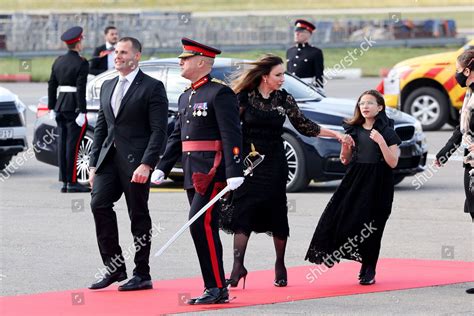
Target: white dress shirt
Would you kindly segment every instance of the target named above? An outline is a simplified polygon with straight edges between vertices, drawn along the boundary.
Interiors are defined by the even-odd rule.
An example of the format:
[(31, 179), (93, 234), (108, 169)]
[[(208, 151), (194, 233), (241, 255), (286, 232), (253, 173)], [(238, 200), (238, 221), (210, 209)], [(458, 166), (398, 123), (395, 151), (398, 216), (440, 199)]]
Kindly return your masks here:
[[(123, 96), (125, 96), (133, 81), (138, 73), (139, 69), (139, 67), (137, 67), (137, 68), (126, 76), (125, 76), (126, 81), (124, 84), (124, 89)], [(116, 88), (119, 83), (118, 81), (117, 84), (114, 90), (111, 101), (113, 109), (114, 107), (114, 110), (117, 105), (116, 103), (118, 92)], [(119, 75), (119, 80), (124, 77), (123, 77)]]
[(107, 56), (107, 61), (108, 67), (107, 65), (108, 70), (116, 68), (115, 67), (114, 61), (115, 55), (115, 46), (111, 44), (108, 42), (106, 42), (105, 45), (106, 45), (106, 49), (109, 50), (113, 49)]

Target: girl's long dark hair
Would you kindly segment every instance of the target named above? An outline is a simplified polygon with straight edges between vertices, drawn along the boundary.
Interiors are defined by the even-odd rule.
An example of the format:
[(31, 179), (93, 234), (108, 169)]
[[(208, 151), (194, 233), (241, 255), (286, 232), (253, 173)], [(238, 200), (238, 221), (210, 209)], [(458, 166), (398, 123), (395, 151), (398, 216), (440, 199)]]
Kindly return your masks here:
[(354, 112), (354, 116), (352, 118), (346, 119), (345, 118), (344, 122), (350, 125), (361, 125), (365, 122), (365, 118), (362, 116), (361, 111), (359, 105), (359, 103), (361, 99), (364, 95), (370, 95), (374, 97), (375, 97), (377, 104), (383, 107), (382, 111), (385, 111), (385, 101), (382, 95), (376, 90), (367, 90), (361, 94), (357, 101)]

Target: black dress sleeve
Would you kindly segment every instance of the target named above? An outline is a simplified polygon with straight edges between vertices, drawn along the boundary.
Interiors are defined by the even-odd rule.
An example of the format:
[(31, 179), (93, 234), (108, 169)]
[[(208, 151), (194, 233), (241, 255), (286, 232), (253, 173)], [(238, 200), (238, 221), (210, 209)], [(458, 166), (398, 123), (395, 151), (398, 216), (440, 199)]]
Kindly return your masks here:
[(319, 135), (321, 128), (318, 124), (312, 121), (306, 117), (304, 115), (299, 108), (295, 100), (292, 95), (283, 90), (283, 95), (285, 98), (285, 110), (288, 117), (292, 125), (302, 134), (306, 136), (314, 137)]
[(384, 132), (383, 136), (386, 142), (388, 147), (392, 146), (393, 145), (399, 145), (401, 144), (401, 140), (398, 135), (393, 128), (389, 127), (384, 128)]
[[(436, 155), (437, 160), (442, 164), (446, 162), (450, 157), (457, 149), (460, 145), (462, 141), (462, 134), (460, 130), (460, 125), (458, 125), (454, 130), (452, 135), (449, 140), (448, 140), (444, 146)], [(441, 157), (445, 157), (442, 160)]]

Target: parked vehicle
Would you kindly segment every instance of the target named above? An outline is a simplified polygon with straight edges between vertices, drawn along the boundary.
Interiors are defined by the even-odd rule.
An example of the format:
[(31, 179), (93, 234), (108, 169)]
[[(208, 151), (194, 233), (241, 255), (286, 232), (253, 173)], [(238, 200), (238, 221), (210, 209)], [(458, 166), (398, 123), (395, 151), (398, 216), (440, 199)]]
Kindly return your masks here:
[[(285, 124), (283, 137), (289, 169), (287, 188), (289, 192), (299, 191), (305, 189), (311, 180), (322, 181), (341, 179), (346, 169), (339, 160), (340, 144), (334, 139), (322, 137), (312, 138), (299, 134), (287, 120)], [(352, 116), (356, 101), (333, 98), (325, 98), (314, 89), (290, 74), (286, 73), (283, 88), (293, 95), (304, 114), (309, 118), (325, 127), (335, 130), (342, 131), (341, 125), (343, 118)], [(415, 174), (423, 170), (426, 163), (427, 147), (421, 124), (412, 117), (397, 110), (387, 109), (388, 115), (395, 120), (395, 130), (403, 141), (401, 145), (401, 156), (395, 172), (397, 182), (402, 181), (404, 177)], [(141, 70), (164, 83), (168, 96), (170, 108), (168, 119), (168, 133), (173, 130), (178, 98), (185, 88), (191, 82), (181, 77), (180, 67), (176, 58), (145, 61), (140, 63)], [(78, 178), (80, 182), (85, 183), (88, 179), (88, 172), (87, 168), (91, 146), (93, 141), (93, 129), (95, 125), (99, 106), (100, 89), (104, 81), (116, 77), (118, 72), (112, 70), (96, 77), (88, 83), (87, 91), (88, 105), (88, 116), (89, 128), (79, 150)], [(35, 139), (40, 138), (48, 129), (55, 128), (55, 123), (48, 118), (47, 111), (47, 98), (43, 96), (38, 106), (35, 130)], [(234, 59), (222, 58), (216, 58), (211, 76), (226, 81), (232, 72), (239, 68)], [(57, 166), (56, 144), (52, 144), (35, 154), (38, 160)], [(175, 180), (182, 178), (182, 171), (179, 162), (172, 171), (169, 177)]]
[(27, 149), (26, 124), (26, 106), (18, 97), (6, 88), (0, 87), (0, 170), (3, 170), (9, 163), (13, 156)]
[(455, 65), (457, 57), (466, 50), (474, 48), (474, 40), (472, 40), (464, 46), (456, 51), (422, 56), (405, 60), (396, 64), (378, 86), (377, 90), (384, 94), (387, 106), (399, 109), (413, 116), (420, 121), (424, 130), (438, 130), (446, 123), (456, 125), (459, 120), (459, 111), (462, 105), (466, 89), (459, 86), (456, 81), (454, 76), (456, 69)]

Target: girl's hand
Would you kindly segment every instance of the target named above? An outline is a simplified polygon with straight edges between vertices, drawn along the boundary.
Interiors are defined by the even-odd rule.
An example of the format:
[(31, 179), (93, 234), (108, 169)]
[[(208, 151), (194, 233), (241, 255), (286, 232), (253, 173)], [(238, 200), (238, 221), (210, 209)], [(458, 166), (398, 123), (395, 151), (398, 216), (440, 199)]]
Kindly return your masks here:
[(381, 145), (385, 143), (385, 141), (383, 137), (377, 130), (373, 129), (372, 129), (370, 133), (370, 138), (379, 145)]

